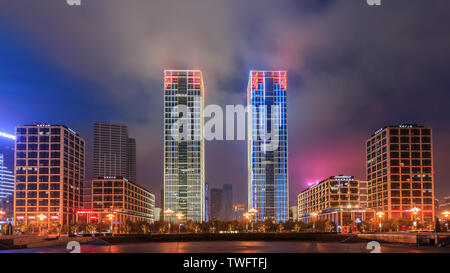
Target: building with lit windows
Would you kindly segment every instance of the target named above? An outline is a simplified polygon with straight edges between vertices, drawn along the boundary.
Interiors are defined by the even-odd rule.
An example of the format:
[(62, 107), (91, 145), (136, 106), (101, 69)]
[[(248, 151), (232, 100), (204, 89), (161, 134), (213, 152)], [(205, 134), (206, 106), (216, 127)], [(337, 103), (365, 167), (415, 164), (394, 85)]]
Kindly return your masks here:
[(104, 177), (92, 180), (92, 213), (99, 222), (108, 222), (108, 215), (113, 213), (115, 215), (114, 220), (119, 226), (120, 231), (120, 225), (127, 222), (144, 222), (153, 223), (155, 220), (154, 216), (155, 202), (155, 195), (144, 188), (133, 183), (122, 177)]
[(368, 206), (377, 211), (381, 211), (385, 213), (384, 217), (388, 219), (405, 219), (423, 223), (433, 223), (435, 214), (434, 209), (434, 182), (433, 161), (432, 128), (414, 125), (401, 125), (399, 126), (387, 126), (377, 131), (366, 142), (367, 162), (368, 200)]
[(316, 219), (324, 220), (328, 220), (338, 225), (343, 225), (344, 219), (348, 218), (353, 221), (357, 219), (366, 220), (367, 216), (373, 217), (372, 213), (369, 214), (367, 208), (367, 182), (354, 179), (354, 176), (346, 176), (341, 175), (330, 177), (322, 181), (309, 184), (310, 187), (301, 192), (298, 196), (298, 216), (301, 221), (309, 223)]
[(0, 216), (0, 220), (12, 219), (13, 215), (13, 208), (14, 186), (14, 156), (15, 136), (0, 131), (0, 210), (6, 213)]
[[(185, 219), (200, 222), (205, 221), (205, 186), (204, 163), (203, 115), (205, 90), (201, 70), (164, 70), (164, 77), (164, 190), (164, 210), (170, 209), (176, 213), (182, 213)], [(175, 217), (166, 216), (167, 221), (175, 220)]]
[(74, 224), (76, 220), (76, 209), (81, 207), (82, 184), (85, 178), (85, 141), (73, 130), (63, 125), (33, 124), (16, 127), (15, 184), (14, 218), (17, 224), (37, 224), (44, 228), (59, 224), (66, 225)]
[(94, 123), (94, 158), (93, 162), (94, 168), (94, 177), (113, 176), (119, 176), (124, 177), (137, 184), (136, 167), (136, 144), (135, 139), (128, 137), (128, 127), (124, 125), (105, 123)]
[(287, 222), (289, 215), (288, 151), (287, 118), (286, 71), (250, 71), (247, 93), (248, 111), (248, 208), (257, 210), (255, 217), (257, 221), (268, 219), (278, 222)]

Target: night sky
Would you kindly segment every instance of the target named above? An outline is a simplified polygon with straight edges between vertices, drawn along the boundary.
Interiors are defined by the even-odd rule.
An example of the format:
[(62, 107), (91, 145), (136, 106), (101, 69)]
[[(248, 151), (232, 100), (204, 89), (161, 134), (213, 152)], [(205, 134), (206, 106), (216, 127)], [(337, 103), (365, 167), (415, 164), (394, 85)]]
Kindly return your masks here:
[[(163, 69), (201, 69), (205, 78), (207, 104), (245, 104), (249, 69), (282, 69), (288, 71), (288, 81), (290, 204), (297, 204), (296, 196), (309, 182), (340, 174), (352, 175), (365, 180), (365, 141), (375, 131), (383, 126), (407, 123), (432, 126), (434, 131), (436, 197), (450, 196), (450, 92), (450, 1), (397, 0), (393, 1), (382, 0), (382, 7), (369, 7), (364, 0), (321, 1), (317, 0), (268, 1), (256, 0), (179, 0), (82, 0), (82, 7), (68, 6), (64, 0), (0, 0), (0, 131), (14, 133), (14, 126), (38, 122), (66, 125), (79, 132), (88, 142), (87, 178), (91, 177), (93, 122), (111, 122), (129, 125), (129, 136), (137, 138), (138, 182), (155, 193), (158, 201), (163, 182)], [(206, 143), (206, 182), (212, 187), (220, 187), (225, 183), (233, 183), (235, 202), (247, 203), (247, 147), (245, 141), (215, 141)]]

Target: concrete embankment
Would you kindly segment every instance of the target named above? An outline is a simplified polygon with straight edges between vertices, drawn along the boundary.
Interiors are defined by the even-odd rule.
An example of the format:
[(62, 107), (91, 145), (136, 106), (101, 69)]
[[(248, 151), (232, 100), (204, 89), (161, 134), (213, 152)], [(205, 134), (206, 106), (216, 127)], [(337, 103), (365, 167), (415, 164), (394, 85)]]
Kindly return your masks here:
[(54, 238), (48, 238), (47, 236), (27, 235), (14, 235), (10, 236), (0, 236), (0, 248), (5, 249), (31, 248), (44, 247), (50, 247), (55, 246), (66, 245), (70, 241), (76, 241), (80, 243), (86, 243), (92, 241), (92, 237), (74, 237), (62, 236)]
[(346, 235), (331, 233), (239, 233), (235, 234), (164, 234), (142, 235), (119, 235), (102, 237), (98, 237), (112, 244), (132, 243), (145, 242), (174, 242), (203, 241), (296, 241), (294, 240), (303, 241), (334, 242), (340, 242), (348, 238), (350, 235)]
[(372, 234), (357, 234), (358, 238), (368, 240), (391, 243), (409, 244), (428, 245), (438, 245), (443, 243), (447, 241), (450, 237), (450, 233), (376, 233)]

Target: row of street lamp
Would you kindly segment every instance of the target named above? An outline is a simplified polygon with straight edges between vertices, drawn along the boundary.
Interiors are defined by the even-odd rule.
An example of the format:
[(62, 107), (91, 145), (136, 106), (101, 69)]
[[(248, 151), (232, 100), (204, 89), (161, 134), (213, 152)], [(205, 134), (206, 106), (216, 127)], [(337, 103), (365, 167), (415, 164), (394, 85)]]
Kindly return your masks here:
[[(378, 217), (380, 222), (379, 221), (380, 233), (382, 230), (382, 219), (385, 214), (383, 211), (377, 211), (379, 212), (375, 213)], [(407, 211), (413, 213), (413, 215), (417, 215), (421, 210), (420, 208), (414, 207), (410, 210)], [(313, 218), (313, 232), (315, 228), (315, 219), (318, 215), (318, 213), (316, 212), (314, 212), (310, 214)], [(446, 211), (442, 212), (442, 214), (447, 221), (450, 214), (450, 211)]]
[[(171, 218), (172, 216), (175, 212), (169, 208), (164, 211), (165, 216), (166, 215), (169, 216), (169, 225), (168, 232), (170, 235), (171, 223)], [(184, 217), (184, 214), (180, 212), (179, 212), (174, 215), (178, 218), (179, 227), (178, 232), (181, 233), (181, 222)]]
[[(251, 216), (251, 225), (252, 231), (253, 233), (254, 228), (253, 224), (255, 215), (258, 212), (254, 207), (247, 212), (243, 214), (243, 215), (247, 221), (247, 225), (246, 228), (248, 232), (248, 221), (250, 218)], [(176, 213), (171, 209), (169, 208), (164, 211), (164, 214), (169, 217), (168, 233), (170, 234), (171, 226), (171, 218), (174, 213)], [(176, 216), (179, 223), (179, 229), (178, 231), (180, 234), (181, 230), (181, 222), (185, 215), (183, 213), (179, 212), (174, 215)]]

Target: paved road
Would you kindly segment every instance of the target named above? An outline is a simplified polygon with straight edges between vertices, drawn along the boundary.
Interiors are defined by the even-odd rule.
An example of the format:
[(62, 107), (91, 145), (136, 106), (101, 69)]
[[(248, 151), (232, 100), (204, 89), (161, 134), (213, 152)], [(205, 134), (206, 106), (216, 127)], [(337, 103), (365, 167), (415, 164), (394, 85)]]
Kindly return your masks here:
[[(282, 242), (270, 241), (272, 242), (258, 241), (231, 241), (209, 242), (200, 241), (202, 242), (168, 242), (136, 243), (116, 245), (108, 245), (97, 243), (85, 244), (81, 245), (81, 253), (370, 253), (367, 249), (367, 243), (353, 243), (325, 242), (306, 242), (302, 241)], [(450, 248), (422, 247), (388, 244), (381, 244), (381, 253), (450, 253)], [(70, 252), (63, 246), (57, 247), (41, 248), (6, 251), (0, 251), (0, 253), (14, 252), (27, 253), (59, 253)]]

